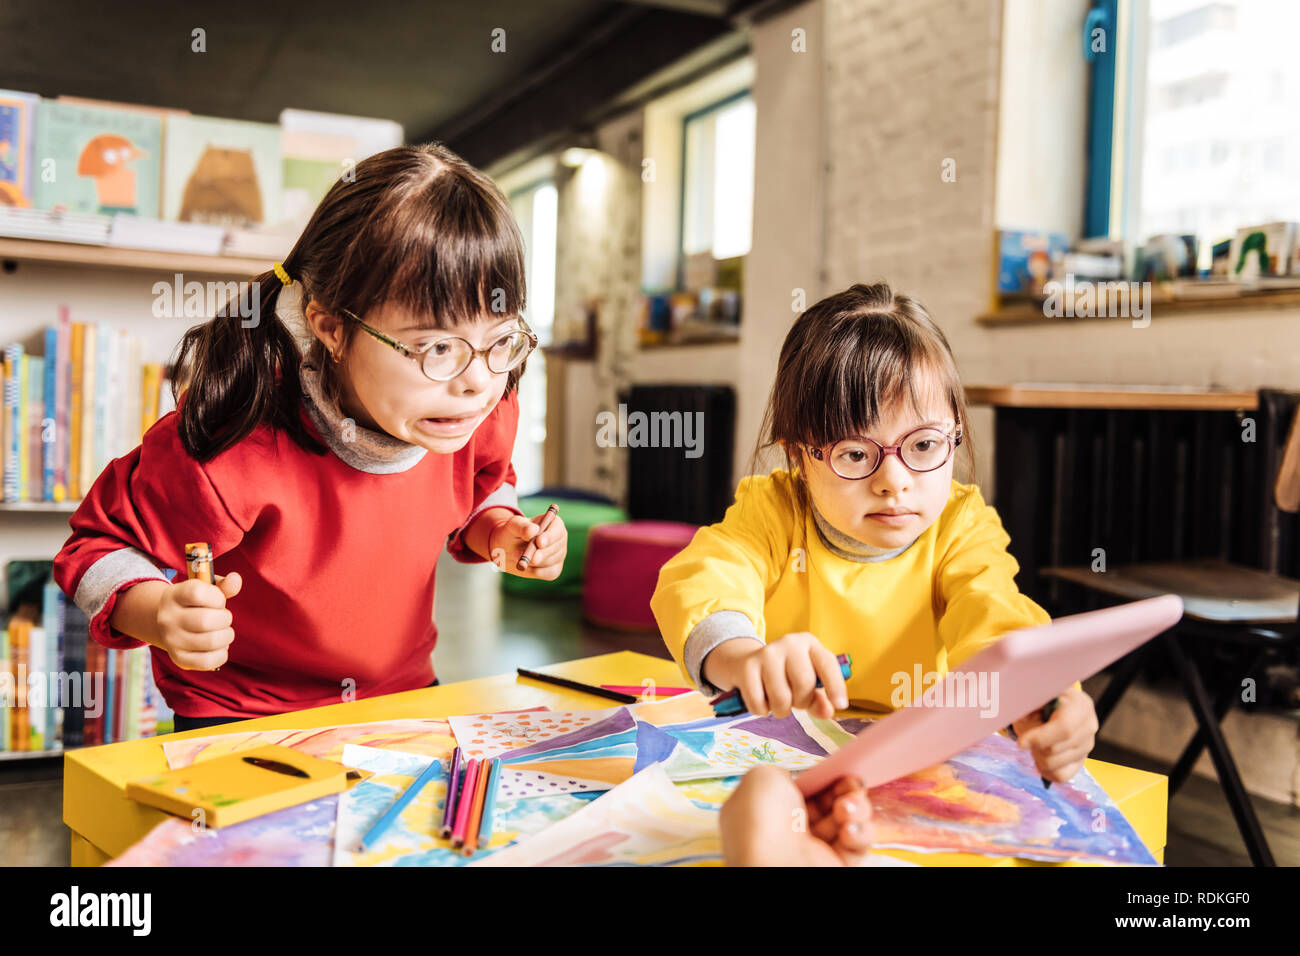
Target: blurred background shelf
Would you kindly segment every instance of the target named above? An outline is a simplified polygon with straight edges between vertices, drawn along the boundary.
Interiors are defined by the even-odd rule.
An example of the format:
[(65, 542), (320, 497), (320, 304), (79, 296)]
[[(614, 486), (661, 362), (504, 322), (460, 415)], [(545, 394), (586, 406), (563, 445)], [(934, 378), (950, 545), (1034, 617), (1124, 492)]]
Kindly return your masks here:
[(73, 513), (80, 504), (80, 500), (75, 501), (51, 502), (16, 502), (0, 503), (0, 511), (7, 512), (50, 513)]
[(105, 267), (163, 273), (181, 273), (248, 278), (269, 270), (272, 264), (269, 260), (227, 256), (214, 256), (135, 249), (112, 246), (7, 237), (0, 236), (0, 260), (49, 263), (68, 265)]

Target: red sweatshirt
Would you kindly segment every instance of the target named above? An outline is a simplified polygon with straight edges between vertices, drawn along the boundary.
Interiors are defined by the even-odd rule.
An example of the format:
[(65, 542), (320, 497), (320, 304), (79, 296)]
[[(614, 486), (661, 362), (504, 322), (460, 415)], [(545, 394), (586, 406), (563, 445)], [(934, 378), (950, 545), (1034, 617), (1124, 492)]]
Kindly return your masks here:
[(135, 648), (143, 643), (108, 626), (120, 590), (144, 580), (167, 579), (166, 568), (185, 579), (184, 544), (203, 540), (211, 546), (215, 574), (240, 573), (243, 589), (227, 602), (235, 634), (226, 665), (211, 672), (181, 669), (158, 647), (151, 652), (155, 681), (172, 710), (187, 717), (270, 715), (340, 702), (353, 685), (356, 699), (429, 686), (434, 677), (431, 658), (437, 635), (433, 620), (435, 566), (445, 541), (452, 557), (469, 564), (485, 560), (466, 549), (459, 533), (486, 506), (505, 506), (518, 513), (511, 456), (519, 417), (515, 392), (502, 399), (461, 451), (447, 456), (404, 444), (393, 460), (365, 459), (326, 427), (316, 405), (300, 409), (304, 421), (332, 450), (317, 456), (265, 425), (203, 465), (180, 445), (177, 411), (166, 415), (147, 431), (140, 447), (108, 464), (70, 520), (73, 533), (53, 562), (56, 582), (89, 617), (92, 637), (107, 648)]

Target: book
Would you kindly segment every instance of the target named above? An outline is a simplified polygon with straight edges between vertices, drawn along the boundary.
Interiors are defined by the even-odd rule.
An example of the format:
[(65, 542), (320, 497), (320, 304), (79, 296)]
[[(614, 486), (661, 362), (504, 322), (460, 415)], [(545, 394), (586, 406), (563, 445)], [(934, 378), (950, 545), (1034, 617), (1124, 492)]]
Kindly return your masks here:
[(18, 488), (17, 501), (27, 501), (29, 456), (28, 443), (28, 379), (30, 356), (24, 352), (18, 359), (18, 376), (17, 380), (18, 402), (18, 412), (15, 420), (17, 429), (18, 469), (17, 484)]
[(33, 501), (42, 500), (44, 459), (43, 442), (43, 423), (45, 416), (45, 360), (42, 355), (26, 355), (26, 370), (27, 396), (25, 418), (26, 425), (27, 459), (25, 471), (26, 485), (22, 495), (24, 500)]
[(88, 244), (103, 244), (107, 239), (111, 218), (105, 215), (72, 213), (64, 210), (55, 211), (30, 208), (10, 207), (0, 204), (0, 235), (13, 237)]
[(1231, 243), (1228, 262), (1229, 276), (1248, 283), (1263, 277), (1285, 276), (1292, 260), (1300, 224), (1293, 222), (1274, 222), (1256, 226), (1247, 226), (1238, 229)]
[(54, 473), (53, 501), (60, 502), (69, 498), (69, 417), (70, 383), (68, 371), (71, 359), (71, 321), (68, 306), (60, 306), (56, 326), (57, 367), (55, 374), (55, 435), (56, 453)]
[(225, 229), (218, 225), (210, 225), (194, 222), (169, 222), (164, 220), (148, 219), (130, 215), (118, 214), (112, 218), (107, 241), (109, 245), (129, 248), (210, 255), (221, 254), (225, 238)]
[(152, 218), (159, 218), (163, 123), (159, 117), (149, 112), (109, 106), (42, 100), (37, 111), (36, 134), (36, 154), (52, 165), (52, 177), (38, 176), (34, 186), (34, 205), (41, 209), (57, 209), (110, 216), (119, 211)]
[(0, 630), (0, 695), (4, 698), (0, 700), (0, 752), (10, 751), (12, 698), (16, 688), (14, 672), (12, 666), (8, 625)]
[(348, 767), (305, 754), (288, 747), (268, 745), (207, 760), (127, 783), (126, 795), (137, 801), (213, 828), (230, 825), (345, 790), (348, 784)]
[(404, 130), (400, 124), (389, 120), (291, 109), (281, 111), (283, 170), (283, 219), (301, 230), (327, 191), (352, 166), (371, 155), (404, 143)]
[(19, 208), (32, 206), (32, 199), (35, 119), (40, 97), (34, 94), (0, 89), (0, 205)]
[(83, 357), (81, 387), (82, 403), (80, 453), (81, 496), (88, 493), (98, 474), (95, 464), (96, 458), (95, 450), (97, 378), (99, 356), (98, 347), (98, 327), (92, 323), (86, 323), (83, 330)]
[[(73, 601), (67, 600), (64, 609), (63, 644), (64, 648), (64, 668), (71, 673), (86, 672), (87, 646), (90, 639), (87, 616)], [(79, 705), (75, 703), (64, 710), (63, 719), (63, 745), (65, 749), (82, 746), (86, 743), (84, 734), (87, 701), (83, 698)]]
[[(47, 648), (47, 668), (60, 675), (68, 673), (63, 661), (62, 632), (64, 619), (62, 605), (64, 599), (61, 591), (51, 575), (46, 581), (42, 589), (42, 628), (46, 636)], [(46, 736), (48, 748), (53, 749), (61, 746), (61, 714), (65, 701), (50, 701), (47, 713)], [(65, 686), (61, 675), (60, 686)]]
[(1045, 283), (1054, 277), (1059, 278), (1063, 275), (1063, 260), (1068, 248), (1068, 240), (1063, 234), (1018, 230), (999, 230), (998, 292), (1042, 295)]
[(69, 413), (68, 441), (69, 481), (69, 496), (75, 500), (82, 496), (81, 473), (82, 414), (83, 400), (81, 387), (85, 357), (85, 324), (77, 322), (71, 325), (71, 349), (68, 373)]
[(163, 178), (163, 218), (174, 221), (201, 223), (226, 227), (243, 227), (278, 224), (280, 218), (282, 178), (280, 126), (203, 116), (171, 115), (166, 119), (166, 149)]
[(4, 428), (3, 501), (8, 502), (19, 502), (22, 435), (20, 412), (22, 357), (26, 349), (19, 343), (12, 343), (4, 347), (3, 417)]

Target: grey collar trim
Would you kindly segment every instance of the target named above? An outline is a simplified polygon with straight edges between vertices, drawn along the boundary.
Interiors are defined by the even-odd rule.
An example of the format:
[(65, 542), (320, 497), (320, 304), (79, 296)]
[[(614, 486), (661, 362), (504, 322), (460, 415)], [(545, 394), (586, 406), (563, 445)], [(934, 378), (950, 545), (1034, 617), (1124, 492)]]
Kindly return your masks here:
[(914, 541), (897, 549), (882, 549), (860, 541), (838, 530), (823, 517), (811, 500), (810, 505), (819, 535), (826, 546), (836, 556), (849, 560), (860, 562), (875, 562), (888, 560), (901, 554), (909, 548)]
[(338, 405), (327, 400), (321, 388), (319, 371), (305, 362), (300, 366), (300, 377), (305, 393), (305, 407), (322, 438), (337, 457), (356, 470), (376, 474), (389, 474), (407, 471), (421, 461), (428, 450), (420, 446), (408, 443), (382, 432), (378, 432), (356, 423), (343, 414)]

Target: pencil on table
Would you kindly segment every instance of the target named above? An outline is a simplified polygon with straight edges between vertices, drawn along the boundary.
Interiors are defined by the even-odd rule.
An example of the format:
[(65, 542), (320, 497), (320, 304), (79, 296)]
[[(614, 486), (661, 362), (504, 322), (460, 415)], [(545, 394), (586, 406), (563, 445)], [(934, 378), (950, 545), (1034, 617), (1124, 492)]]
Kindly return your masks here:
[(485, 798), (490, 767), (490, 761), (485, 759), (480, 762), (479, 771), (473, 795), (462, 852), (467, 856), (472, 856), (478, 846), (478, 835)]
[(441, 768), (441, 762), (435, 759), (428, 766), (363, 837), (360, 842), (360, 851), (364, 852), (384, 833), (401, 812)]
[(451, 840), (453, 848), (460, 848), (465, 841), (469, 814), (472, 802), (471, 798), (476, 784), (480, 764), (479, 760), (471, 758), (466, 765), (464, 779), (459, 792), (458, 803), (456, 811), (456, 821), (454, 825)]
[(478, 846), (485, 849), (491, 841), (493, 830), (493, 817), (501, 778), (504, 769), (500, 758), (490, 760), (490, 774), (489, 779), (478, 839)]
[(461, 756), (461, 750), (458, 745), (454, 751), (449, 770), (446, 795), (444, 799), (444, 810), (442, 823), (440, 829), (440, 836), (445, 839), (450, 837), (455, 819), (455, 812), (459, 783)]
[(517, 668), (517, 674), (523, 677), (568, 688), (623, 703), (636, 703), (641, 699), (634, 695), (608, 690), (598, 686), (523, 668)]

